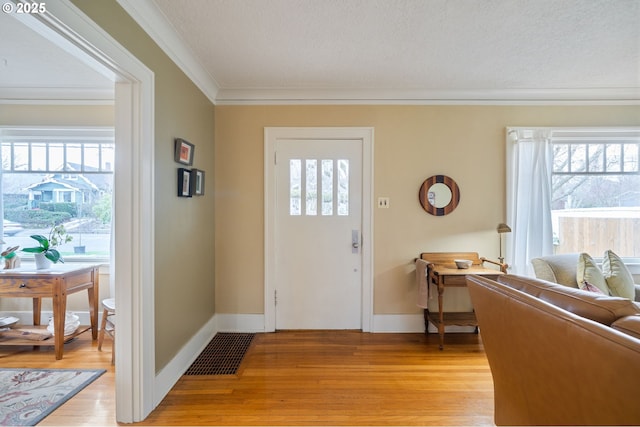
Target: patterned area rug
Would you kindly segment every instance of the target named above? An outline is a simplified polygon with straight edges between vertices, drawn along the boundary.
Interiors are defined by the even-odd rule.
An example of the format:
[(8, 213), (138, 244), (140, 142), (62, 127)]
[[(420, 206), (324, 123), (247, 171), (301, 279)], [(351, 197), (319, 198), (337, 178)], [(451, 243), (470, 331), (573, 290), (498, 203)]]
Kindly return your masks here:
[(104, 373), (107, 370), (53, 369), (0, 369), (0, 426), (31, 426), (35, 425), (76, 394)]
[(241, 363), (254, 338), (255, 334), (251, 333), (217, 333), (202, 352), (196, 359), (185, 373), (185, 375), (232, 375), (236, 374)]

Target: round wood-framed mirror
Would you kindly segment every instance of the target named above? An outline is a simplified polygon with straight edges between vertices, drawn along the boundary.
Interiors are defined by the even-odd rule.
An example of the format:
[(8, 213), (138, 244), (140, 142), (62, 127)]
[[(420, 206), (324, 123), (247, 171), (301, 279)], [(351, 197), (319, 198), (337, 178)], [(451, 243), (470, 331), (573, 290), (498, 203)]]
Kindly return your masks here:
[(460, 195), (459, 187), (453, 179), (444, 175), (434, 175), (425, 180), (420, 188), (419, 195), (419, 200), (421, 205), (425, 211), (435, 216), (441, 216), (449, 214), (459, 205)]

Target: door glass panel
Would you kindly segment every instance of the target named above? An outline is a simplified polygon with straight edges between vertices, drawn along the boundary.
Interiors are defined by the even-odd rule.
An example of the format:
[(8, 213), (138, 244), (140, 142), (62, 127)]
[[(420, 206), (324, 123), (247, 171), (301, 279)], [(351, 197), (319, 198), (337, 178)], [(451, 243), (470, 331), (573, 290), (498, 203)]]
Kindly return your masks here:
[(318, 198), (317, 195), (317, 159), (307, 159), (306, 162), (306, 215), (317, 215)]
[(322, 162), (322, 215), (333, 215), (333, 160), (329, 159), (323, 159)]
[(290, 215), (301, 215), (301, 159), (290, 159), (290, 194)]
[(338, 173), (338, 184), (337, 195), (338, 201), (337, 214), (340, 216), (344, 216), (349, 215), (349, 160), (343, 159), (337, 161)]

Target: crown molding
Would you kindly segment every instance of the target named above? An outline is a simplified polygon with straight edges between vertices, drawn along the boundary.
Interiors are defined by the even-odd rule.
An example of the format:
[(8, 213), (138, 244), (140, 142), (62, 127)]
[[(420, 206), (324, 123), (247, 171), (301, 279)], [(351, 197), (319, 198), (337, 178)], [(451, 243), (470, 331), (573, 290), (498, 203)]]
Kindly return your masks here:
[(120, 5), (142, 28), (195, 84), (211, 102), (215, 104), (219, 86), (212, 76), (206, 71), (187, 44), (178, 36), (173, 27), (162, 13), (155, 5), (152, 0), (116, 0)]
[(246, 89), (219, 89), (216, 102), (218, 105), (285, 104), (375, 104), (456, 105), (640, 105), (640, 88), (622, 88), (620, 89), (590, 89), (510, 90), (465, 90), (402, 90), (312, 89)]
[(0, 104), (27, 105), (114, 105), (114, 88), (59, 87), (0, 87)]

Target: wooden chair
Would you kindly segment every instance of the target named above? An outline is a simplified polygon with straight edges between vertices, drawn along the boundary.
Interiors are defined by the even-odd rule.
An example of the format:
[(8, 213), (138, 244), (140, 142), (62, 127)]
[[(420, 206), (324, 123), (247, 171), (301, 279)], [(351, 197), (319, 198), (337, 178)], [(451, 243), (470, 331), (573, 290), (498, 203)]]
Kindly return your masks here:
[(111, 363), (113, 364), (115, 360), (115, 298), (110, 298), (102, 301), (103, 308), (104, 308), (98, 340), (98, 350), (101, 351), (105, 333), (111, 337), (112, 341), (112, 354)]

